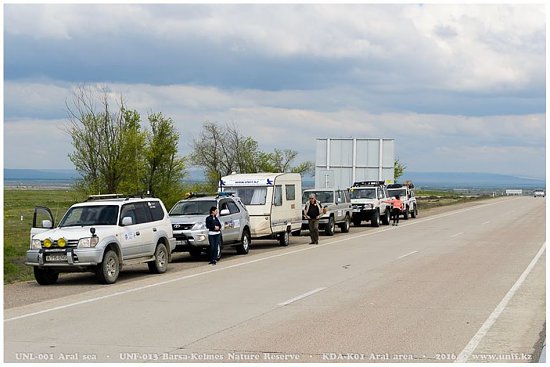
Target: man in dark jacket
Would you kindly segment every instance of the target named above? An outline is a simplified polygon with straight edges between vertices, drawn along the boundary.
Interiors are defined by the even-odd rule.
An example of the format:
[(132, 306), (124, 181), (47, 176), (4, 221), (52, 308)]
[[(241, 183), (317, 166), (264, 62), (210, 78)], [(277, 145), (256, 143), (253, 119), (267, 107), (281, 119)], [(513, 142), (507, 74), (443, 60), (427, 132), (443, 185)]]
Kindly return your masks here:
[(316, 196), (310, 193), (308, 202), (305, 206), (304, 211), (304, 216), (308, 219), (310, 236), (311, 240), (310, 244), (318, 244), (319, 238), (319, 219), (322, 214), (322, 209), (320, 203), (316, 200)]
[(221, 245), (221, 223), (217, 217), (218, 211), (217, 207), (213, 206), (210, 210), (210, 215), (206, 219), (206, 227), (209, 229), (208, 236), (210, 247), (209, 256), (210, 260), (209, 264), (215, 265), (217, 260), (218, 254), (218, 250)]

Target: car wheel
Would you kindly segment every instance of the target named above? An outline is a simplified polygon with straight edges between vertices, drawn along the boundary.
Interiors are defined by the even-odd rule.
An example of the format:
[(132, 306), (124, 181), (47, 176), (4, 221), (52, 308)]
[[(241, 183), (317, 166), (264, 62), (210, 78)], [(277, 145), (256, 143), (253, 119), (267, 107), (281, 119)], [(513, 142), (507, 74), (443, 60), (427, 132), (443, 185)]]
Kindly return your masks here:
[(404, 214), (404, 219), (407, 220), (408, 220), (409, 216), (409, 207), (407, 206), (404, 211), (403, 216)]
[(381, 220), (384, 225), (389, 225), (390, 223), (390, 210), (388, 209), (387, 208)]
[(341, 224), (340, 227), (342, 233), (348, 233), (350, 229), (350, 219), (348, 215), (347, 214), (344, 221), (345, 222)]
[(418, 215), (418, 210), (416, 205), (413, 205), (413, 210), (411, 214), (412, 219), (413, 218), (416, 218)]
[(287, 231), (285, 231), (285, 232), (279, 235), (279, 240), (280, 246), (288, 246), (290, 242), (290, 233)]
[(325, 234), (329, 236), (333, 236), (335, 231), (335, 222), (333, 217), (331, 217), (330, 216), (329, 221), (325, 229)]
[(159, 243), (156, 248), (155, 253), (155, 260), (148, 262), (149, 271), (154, 274), (160, 274), (166, 272), (167, 268), (168, 260), (168, 255), (166, 247), (163, 243)]
[(246, 229), (243, 233), (240, 245), (236, 247), (237, 254), (248, 254), (249, 252), (249, 247), (251, 242), (250, 235), (250, 234)]
[(35, 266), (33, 269), (35, 278), (38, 284), (43, 285), (50, 285), (56, 283), (58, 279), (59, 275), (59, 273), (47, 268), (40, 268)]
[(97, 279), (102, 283), (107, 284), (111, 284), (115, 283), (118, 278), (120, 270), (120, 265), (118, 256), (116, 252), (112, 250), (108, 250), (105, 254), (102, 263), (97, 266), (96, 273)]
[(380, 215), (377, 209), (372, 216), (371, 223), (372, 226), (375, 227), (379, 227), (380, 225), (379, 221), (380, 219)]

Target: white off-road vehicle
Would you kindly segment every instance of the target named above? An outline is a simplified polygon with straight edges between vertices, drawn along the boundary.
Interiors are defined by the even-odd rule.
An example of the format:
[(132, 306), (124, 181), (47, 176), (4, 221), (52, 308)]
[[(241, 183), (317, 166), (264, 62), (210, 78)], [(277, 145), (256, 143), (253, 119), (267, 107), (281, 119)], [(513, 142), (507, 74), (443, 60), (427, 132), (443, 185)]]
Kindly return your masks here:
[(76, 204), (70, 207), (61, 220), (58, 226), (54, 228), (54, 220), (51, 211), (45, 207), (35, 207), (30, 247), (26, 254), (26, 265), (33, 266), (35, 279), (41, 285), (53, 284), (57, 281), (60, 273), (87, 271), (95, 272), (99, 281), (108, 284), (116, 282), (120, 271), (125, 265), (147, 263), (151, 273), (164, 273), (171, 258), (171, 253), (176, 248), (169, 216), (161, 200), (153, 198), (132, 198), (114, 194), (92, 196), (85, 202)]
[(395, 198), (397, 194), (400, 196), (400, 200), (404, 203), (403, 207), (404, 209), (402, 213), (405, 220), (409, 219), (409, 214), (412, 218), (416, 218), (418, 214), (418, 211), (416, 199), (414, 192), (414, 185), (410, 182), (406, 182), (402, 184), (391, 184), (387, 186), (388, 196)]
[(362, 221), (370, 221), (373, 227), (379, 227), (381, 220), (384, 225), (388, 225), (390, 222), (390, 218), (391, 204), (385, 202), (389, 199), (386, 187), (383, 181), (363, 181), (359, 182), (355, 182), (350, 189), (352, 208), (353, 214), (352, 219), (354, 226), (360, 226)]

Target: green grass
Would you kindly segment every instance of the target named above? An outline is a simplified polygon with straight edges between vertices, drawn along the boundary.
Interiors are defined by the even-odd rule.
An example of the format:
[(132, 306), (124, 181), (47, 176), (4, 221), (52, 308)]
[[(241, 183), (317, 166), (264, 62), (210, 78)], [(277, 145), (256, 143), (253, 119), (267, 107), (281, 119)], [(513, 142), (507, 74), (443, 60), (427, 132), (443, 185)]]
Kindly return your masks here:
[(34, 190), (4, 189), (4, 283), (11, 283), (17, 281), (28, 280), (33, 278), (31, 267), (24, 265), (25, 258), (25, 254), (29, 247), (30, 241), (30, 229), (32, 226), (34, 207), (39, 205), (49, 207), (53, 214), (56, 223), (58, 223), (62, 216), (71, 205), (84, 199), (73, 191), (67, 190)]
[(415, 193), (417, 200), (419, 210), (427, 209), (431, 208), (451, 205), (469, 202), (486, 199), (492, 197), (488, 195), (470, 196), (466, 196), (462, 194), (452, 191), (419, 190)]

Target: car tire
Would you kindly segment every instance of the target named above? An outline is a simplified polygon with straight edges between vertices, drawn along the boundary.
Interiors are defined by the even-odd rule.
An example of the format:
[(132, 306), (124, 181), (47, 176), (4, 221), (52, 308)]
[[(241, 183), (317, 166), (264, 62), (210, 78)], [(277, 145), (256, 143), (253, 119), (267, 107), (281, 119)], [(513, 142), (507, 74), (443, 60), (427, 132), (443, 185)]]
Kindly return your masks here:
[(411, 214), (412, 219), (413, 218), (416, 218), (418, 215), (418, 210), (416, 205), (413, 205), (413, 210)]
[(242, 235), (241, 244), (236, 247), (237, 254), (248, 254), (249, 252), (249, 247), (251, 242), (251, 238), (250, 234), (248, 230), (244, 230)]
[(329, 217), (329, 220), (325, 229), (325, 234), (329, 236), (333, 236), (335, 231), (335, 226), (336, 228), (335, 222), (333, 217)]
[(380, 225), (380, 221), (379, 223), (380, 218), (380, 214), (377, 209), (372, 216), (371, 221), (372, 228), (373, 227), (379, 227)]
[(46, 268), (40, 268), (36, 266), (33, 268), (35, 280), (36, 280), (38, 284), (43, 285), (50, 285), (56, 283), (58, 279), (59, 275), (59, 273), (50, 269)]
[(148, 262), (149, 271), (154, 274), (160, 274), (166, 272), (167, 269), (169, 256), (164, 243), (158, 243), (155, 252), (155, 260)]
[(285, 247), (289, 245), (290, 241), (290, 235), (289, 231), (285, 231), (284, 233), (279, 234), (279, 240), (280, 246), (284, 246)]
[(120, 270), (120, 266), (119, 259), (117, 253), (113, 250), (108, 250), (104, 255), (102, 263), (99, 264), (96, 269), (96, 276), (99, 282), (106, 284), (111, 284), (115, 283), (118, 278)]
[(343, 223), (339, 225), (342, 233), (348, 233), (350, 229), (351, 224), (350, 223), (350, 219), (348, 215), (346, 215)]
[(390, 209), (386, 209), (382, 218), (381, 217), (382, 224), (387, 225), (391, 224), (390, 223), (391, 214), (390, 213)]
[(409, 207), (407, 206), (404, 211), (403, 216), (404, 214), (404, 220), (408, 220), (409, 218)]

